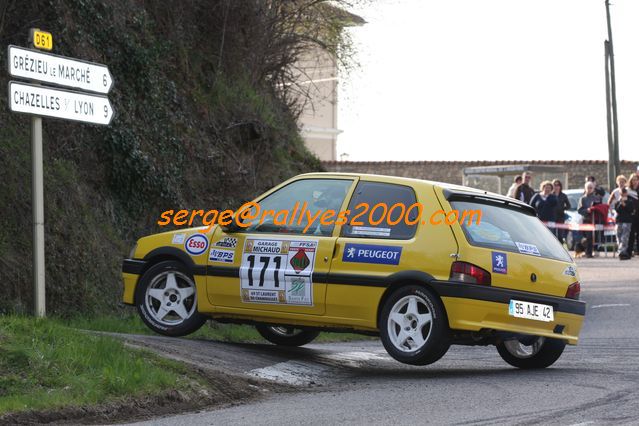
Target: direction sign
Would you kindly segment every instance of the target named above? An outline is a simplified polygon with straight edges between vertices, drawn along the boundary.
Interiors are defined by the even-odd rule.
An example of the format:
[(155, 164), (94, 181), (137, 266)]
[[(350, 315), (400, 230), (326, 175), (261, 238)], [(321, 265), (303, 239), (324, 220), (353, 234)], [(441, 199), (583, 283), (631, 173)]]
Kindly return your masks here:
[(109, 92), (113, 84), (112, 77), (107, 67), (103, 65), (24, 48), (10, 45), (8, 49), (8, 60), (9, 74), (13, 76), (73, 88), (105, 94)]
[(99, 95), (88, 94), (61, 89), (57, 89), (13, 81), (9, 81), (9, 105), (11, 111), (36, 115), (103, 125), (109, 125), (113, 116), (113, 109), (107, 97)]

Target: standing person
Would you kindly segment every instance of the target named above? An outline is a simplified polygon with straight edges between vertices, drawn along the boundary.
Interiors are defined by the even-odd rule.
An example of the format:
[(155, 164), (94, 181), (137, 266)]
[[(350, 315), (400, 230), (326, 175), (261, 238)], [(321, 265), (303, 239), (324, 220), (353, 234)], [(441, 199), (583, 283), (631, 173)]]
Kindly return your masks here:
[[(557, 199), (555, 210), (555, 217), (554, 221), (561, 226), (565, 224), (565, 211), (571, 209), (571, 205), (569, 200), (567, 196), (563, 191), (563, 187), (562, 182), (558, 179), (553, 180), (553, 193)], [(567, 234), (567, 229), (558, 227), (555, 230), (555, 234), (560, 242), (564, 244)]]
[[(593, 205), (599, 204), (601, 202), (601, 198), (594, 192), (595, 188), (595, 184), (591, 181), (587, 181), (585, 185), (585, 194), (579, 199), (578, 206), (578, 213), (582, 215), (584, 224), (594, 224), (593, 215), (594, 217)], [(586, 250), (586, 258), (593, 258), (593, 232), (589, 231), (584, 232), (587, 243)]]
[(594, 184), (595, 190), (595, 194), (599, 195), (600, 197), (604, 197), (605, 193), (605, 192), (604, 188), (598, 185), (595, 177), (591, 175), (586, 177), (585, 182), (591, 182)]
[(507, 193), (507, 197), (515, 198), (515, 194), (518, 187), (522, 182), (522, 177), (521, 175), (517, 175), (514, 179), (513, 183), (510, 187)]
[(614, 208), (617, 213), (616, 218), (616, 235), (617, 237), (619, 260), (626, 260), (631, 258), (630, 248), (628, 245), (630, 233), (635, 216), (636, 216), (635, 211), (637, 207), (637, 201), (631, 197), (628, 196), (628, 190), (625, 188), (621, 188), (619, 200), (614, 202)]
[[(628, 248), (627, 252), (631, 255), (637, 254), (635, 247), (639, 240), (639, 203), (638, 207), (635, 211), (634, 219), (633, 219), (629, 237), (628, 242)], [(639, 186), (639, 174), (633, 173), (629, 177), (627, 191), (628, 189), (628, 196), (632, 198), (636, 201), (639, 201), (639, 196), (638, 192)]]
[(616, 179), (617, 188), (614, 189), (611, 193), (608, 200), (608, 205), (612, 206), (620, 200), (622, 190), (626, 188), (627, 180), (624, 175), (619, 175)]
[(515, 193), (515, 198), (528, 204), (529, 204), (531, 199), (535, 192), (530, 185), (532, 177), (532, 173), (527, 171), (522, 174), (522, 183), (518, 187)]
[[(540, 191), (533, 196), (530, 201), (530, 205), (534, 207), (540, 220), (544, 222), (551, 222), (555, 220), (555, 210), (557, 203), (557, 199), (553, 192), (553, 184), (549, 181), (543, 181), (540, 186)], [(554, 229), (552, 229), (553, 233)]]

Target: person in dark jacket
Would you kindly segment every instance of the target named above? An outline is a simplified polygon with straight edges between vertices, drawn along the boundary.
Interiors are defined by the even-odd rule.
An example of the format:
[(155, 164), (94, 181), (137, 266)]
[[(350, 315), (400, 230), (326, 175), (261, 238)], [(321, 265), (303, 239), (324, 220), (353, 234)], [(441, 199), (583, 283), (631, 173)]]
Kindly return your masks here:
[[(585, 194), (579, 199), (578, 206), (578, 213), (582, 215), (584, 224), (594, 224), (596, 221), (593, 206), (601, 204), (601, 196), (595, 193), (595, 185), (591, 180), (585, 183)], [(584, 234), (587, 242), (586, 251), (586, 258), (593, 258), (593, 232), (587, 230)]]
[(637, 207), (637, 203), (634, 198), (628, 196), (628, 190), (622, 187), (621, 192), (620, 199), (613, 204), (616, 214), (616, 233), (617, 237), (619, 260), (626, 260), (631, 258), (630, 248), (628, 246), (628, 242), (633, 221), (635, 217), (635, 212)]
[(628, 252), (631, 256), (636, 253), (636, 246), (639, 239), (639, 175), (633, 172), (628, 179), (628, 184), (627, 188), (629, 197), (634, 199), (638, 203), (631, 229), (628, 244)]
[[(563, 187), (562, 182), (558, 179), (553, 180), (553, 186), (554, 194), (557, 199), (557, 203), (555, 209), (555, 222), (561, 226), (565, 224), (565, 211), (571, 209), (571, 205), (569, 200), (567, 196), (563, 191)], [(559, 227), (555, 229), (555, 234), (558, 239), (561, 243), (565, 242), (567, 234), (567, 229), (561, 228)]]
[(515, 198), (528, 204), (529, 204), (531, 199), (535, 192), (530, 185), (532, 178), (532, 172), (524, 172), (522, 175), (523, 181), (517, 188), (515, 192)]
[[(554, 222), (556, 215), (555, 210), (557, 203), (557, 197), (552, 193), (553, 189), (553, 184), (549, 181), (543, 181), (540, 186), (540, 192), (535, 194), (530, 201), (530, 205), (534, 207), (540, 220), (544, 222)], [(550, 230), (554, 232), (554, 228)]]

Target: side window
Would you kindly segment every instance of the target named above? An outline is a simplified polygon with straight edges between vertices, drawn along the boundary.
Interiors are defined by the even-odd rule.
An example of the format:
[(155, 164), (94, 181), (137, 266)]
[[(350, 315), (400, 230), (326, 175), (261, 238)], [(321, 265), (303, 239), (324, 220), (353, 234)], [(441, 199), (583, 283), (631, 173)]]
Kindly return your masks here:
[[(245, 216), (244, 224), (251, 224), (244, 228), (244, 232), (260, 233), (259, 232), (331, 236), (334, 227), (335, 216), (329, 225), (320, 224), (320, 218), (327, 210), (333, 210), (337, 215), (352, 184), (353, 180), (335, 179), (306, 179), (293, 182), (262, 199), (257, 203), (260, 209), (252, 208), (250, 216)], [(331, 221), (325, 219), (325, 224)]]
[(360, 181), (355, 191), (348, 207), (350, 211), (348, 224), (342, 227), (341, 236), (365, 238), (400, 239), (408, 239), (414, 236), (420, 211), (416, 204), (416, 197), (413, 189), (407, 186), (394, 184)]

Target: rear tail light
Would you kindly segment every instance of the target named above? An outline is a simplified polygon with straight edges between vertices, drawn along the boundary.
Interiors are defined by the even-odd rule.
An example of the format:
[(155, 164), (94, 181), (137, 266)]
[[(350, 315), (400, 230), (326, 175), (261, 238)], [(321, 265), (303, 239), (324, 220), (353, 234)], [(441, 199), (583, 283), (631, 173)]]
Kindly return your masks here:
[(489, 285), (491, 284), (491, 274), (486, 270), (470, 263), (459, 261), (454, 261), (451, 267), (450, 276), (450, 281), (458, 281), (466, 283)]
[(572, 299), (579, 300), (580, 296), (580, 283), (578, 282), (573, 282), (567, 289), (565, 297), (568, 298)]

